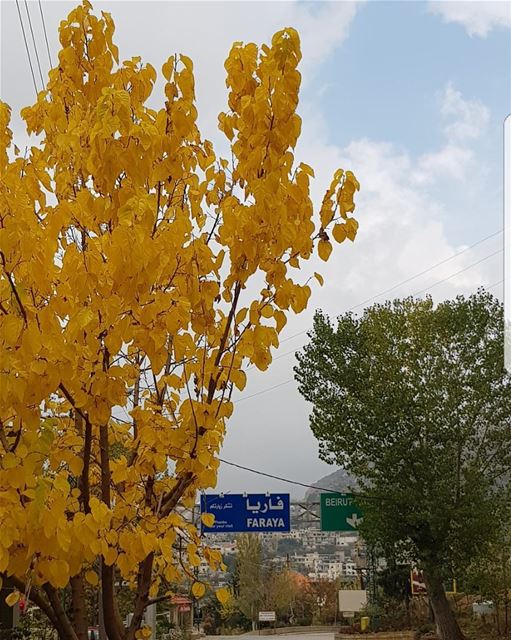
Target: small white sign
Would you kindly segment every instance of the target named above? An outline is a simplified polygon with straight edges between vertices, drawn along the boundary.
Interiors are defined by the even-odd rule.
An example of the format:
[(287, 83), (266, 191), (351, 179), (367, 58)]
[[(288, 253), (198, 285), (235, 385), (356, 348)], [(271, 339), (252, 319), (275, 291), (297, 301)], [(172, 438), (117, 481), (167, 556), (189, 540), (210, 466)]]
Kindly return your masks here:
[(367, 604), (367, 591), (363, 590), (339, 590), (339, 609), (345, 616), (347, 612), (360, 612)]
[(259, 621), (262, 622), (272, 622), (276, 621), (276, 615), (275, 611), (260, 611), (259, 614)]

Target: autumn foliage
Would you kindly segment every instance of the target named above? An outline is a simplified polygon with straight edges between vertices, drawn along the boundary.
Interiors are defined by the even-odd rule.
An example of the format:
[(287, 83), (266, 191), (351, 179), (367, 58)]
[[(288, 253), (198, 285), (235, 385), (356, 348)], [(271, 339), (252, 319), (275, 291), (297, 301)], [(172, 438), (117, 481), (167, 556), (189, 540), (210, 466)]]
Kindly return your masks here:
[[(104, 12), (98, 18), (86, 1), (61, 22), (59, 59), (36, 103), (21, 112), (29, 132), (38, 135), (38, 144), (20, 155), (8, 130), (10, 107), (0, 102), (0, 529), (0, 572), (46, 612), (62, 638), (84, 637), (83, 580), (102, 586), (105, 623), (110, 640), (134, 637), (141, 627), (144, 610), (152, 598), (187, 585), (200, 597), (206, 588), (193, 580), (193, 569), (204, 558), (215, 568), (222, 562), (219, 553), (201, 546), (199, 535), (186, 510), (194, 505), (197, 491), (215, 486), (219, 451), (233, 406), (230, 394), (245, 387), (247, 365), (267, 369), (288, 314), (302, 312), (312, 293), (299, 269), (317, 251), (324, 260), (331, 254), (330, 229), (335, 240), (354, 239), (358, 225), (351, 215), (358, 183), (352, 173), (338, 170), (327, 190), (318, 215), (314, 215), (309, 186), (314, 171), (306, 164), (295, 164), (294, 151), (302, 123), (296, 112), (301, 77), (297, 67), (301, 57), (298, 33), (291, 27), (275, 34), (269, 46), (234, 44), (227, 60), (228, 111), (219, 115), (219, 125), (230, 145), (229, 159), (220, 158), (198, 129), (192, 61), (184, 55), (171, 56), (161, 69), (165, 80), (163, 105), (158, 111), (146, 106), (157, 77), (156, 69), (136, 58), (119, 63), (112, 18)], [(133, 621), (125, 630), (116, 607), (115, 583), (122, 579), (133, 588)], [(63, 589), (72, 590), (72, 609), (66, 611), (59, 593)]]

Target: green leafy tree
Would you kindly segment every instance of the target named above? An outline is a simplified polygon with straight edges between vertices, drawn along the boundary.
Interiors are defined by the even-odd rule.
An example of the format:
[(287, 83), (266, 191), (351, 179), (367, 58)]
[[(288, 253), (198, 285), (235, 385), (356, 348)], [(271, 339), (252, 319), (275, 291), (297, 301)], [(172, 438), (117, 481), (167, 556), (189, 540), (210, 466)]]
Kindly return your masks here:
[(251, 622), (254, 629), (258, 618), (258, 613), (264, 598), (263, 586), (262, 544), (259, 536), (252, 534), (243, 534), (237, 537), (237, 546), (238, 552), (236, 562), (237, 605), (239, 609)]
[(495, 608), (497, 633), (507, 637), (511, 632), (511, 499), (504, 517), (500, 523), (500, 527), (495, 527), (494, 542), (481, 554), (475, 557), (465, 573), (461, 576), (465, 585), (472, 593), (478, 593), (481, 599), (493, 602)]
[(308, 602), (310, 609), (313, 613), (312, 622), (318, 624), (331, 624), (336, 620), (337, 600), (339, 587), (335, 581), (320, 579), (321, 580), (312, 581), (308, 584), (305, 592), (305, 596)]
[(445, 594), (443, 579), (446, 573), (464, 566), (488, 544), (494, 521), (499, 518), (499, 509), (509, 497), (509, 475), (511, 467), (511, 380), (503, 365), (503, 307), (491, 294), (481, 290), (467, 298), (461, 297), (434, 306), (431, 298), (398, 300), (366, 309), (361, 318), (348, 313), (339, 318), (336, 326), (320, 312), (316, 315), (309, 343), (299, 355), (295, 373), (303, 396), (312, 403), (311, 428), (318, 439), (321, 459), (342, 465), (357, 477), (365, 516), (362, 532), (369, 542), (379, 543), (389, 555), (398, 553), (418, 563), (423, 569), (440, 639), (457, 640), (463, 637)]
[(275, 567), (269, 567), (266, 571), (264, 577), (263, 604), (265, 609), (275, 611), (277, 619), (280, 623), (288, 623), (293, 616), (293, 606), (299, 591), (299, 587), (291, 576), (289, 570)]
[(395, 620), (399, 618), (400, 613), (399, 608), (404, 608), (404, 622), (407, 628), (411, 626), (410, 605), (411, 595), (410, 566), (396, 563), (395, 559), (391, 558), (387, 560), (387, 566), (376, 575), (376, 583), (378, 588), (381, 589), (387, 616), (391, 617)]

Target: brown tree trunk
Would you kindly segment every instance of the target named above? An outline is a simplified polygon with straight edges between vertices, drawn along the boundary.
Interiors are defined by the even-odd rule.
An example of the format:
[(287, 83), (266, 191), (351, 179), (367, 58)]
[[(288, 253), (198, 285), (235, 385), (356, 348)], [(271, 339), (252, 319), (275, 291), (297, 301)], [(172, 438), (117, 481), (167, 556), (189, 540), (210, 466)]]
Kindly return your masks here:
[(76, 633), (62, 605), (60, 598), (60, 594), (47, 582), (42, 588), (47, 597), (55, 618), (54, 624), (59, 636), (59, 640), (78, 640)]
[(410, 598), (409, 593), (406, 593), (405, 596), (405, 624), (407, 629), (411, 628), (412, 624), (411, 621), (410, 602)]
[(460, 628), (447, 599), (441, 576), (435, 568), (429, 568), (424, 570), (423, 574), (435, 620), (435, 622), (440, 640), (466, 640)]
[(86, 599), (83, 578), (83, 574), (80, 574), (71, 578), (70, 582), (72, 597), (72, 608), (73, 626), (78, 640), (88, 640), (88, 623)]
[[(113, 566), (106, 566), (101, 557), (101, 581), (103, 613), (106, 631), (109, 640), (123, 640), (124, 632), (124, 628), (120, 616), (117, 604), (114, 581), (114, 570)], [(100, 425), (100, 452), (101, 474), (101, 488), (102, 500), (109, 508), (111, 504), (110, 489), (110, 467), (108, 433), (108, 425)]]

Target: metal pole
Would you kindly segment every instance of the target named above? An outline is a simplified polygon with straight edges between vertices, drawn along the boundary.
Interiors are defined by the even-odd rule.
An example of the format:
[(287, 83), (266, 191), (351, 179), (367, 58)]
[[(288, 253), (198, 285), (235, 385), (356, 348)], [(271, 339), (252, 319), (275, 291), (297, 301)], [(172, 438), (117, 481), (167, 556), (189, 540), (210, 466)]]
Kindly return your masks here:
[[(102, 584), (101, 581), (100, 584), (98, 596), (99, 616), (98, 624), (99, 628), (99, 640), (108, 640), (105, 626), (103, 610)], [(102, 559), (100, 556), (99, 565), (99, 572), (102, 576)]]
[(151, 627), (151, 640), (156, 640), (156, 621), (157, 607), (156, 603), (149, 605), (146, 609), (146, 624)]

